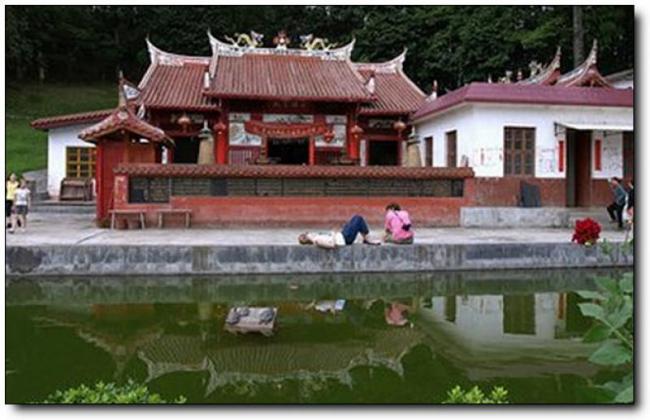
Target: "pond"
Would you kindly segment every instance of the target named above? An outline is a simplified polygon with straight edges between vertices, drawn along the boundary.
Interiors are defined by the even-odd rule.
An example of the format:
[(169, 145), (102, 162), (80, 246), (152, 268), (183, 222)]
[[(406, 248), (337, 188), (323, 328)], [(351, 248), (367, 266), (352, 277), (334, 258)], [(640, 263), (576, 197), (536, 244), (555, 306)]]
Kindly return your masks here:
[[(620, 276), (622, 271), (530, 271), (328, 275), (278, 275), (203, 277), (131, 277), (7, 278), (6, 285), (6, 402), (11, 403), (38, 402), (56, 390), (100, 381), (121, 383), (131, 379), (143, 383), (169, 401), (182, 394), (191, 403), (440, 403), (455, 384), (466, 388), (477, 385), (487, 392), (494, 385), (507, 388), (512, 403), (592, 403), (604, 400), (594, 385), (623, 375), (589, 363), (587, 359), (595, 345), (582, 342), (581, 337), (591, 324), (576, 307), (580, 300), (575, 291), (593, 289), (596, 275)], [(230, 307), (277, 307), (273, 334), (237, 333), (225, 327)], [(406, 315), (405, 326), (389, 325), (386, 308), (398, 303)]]

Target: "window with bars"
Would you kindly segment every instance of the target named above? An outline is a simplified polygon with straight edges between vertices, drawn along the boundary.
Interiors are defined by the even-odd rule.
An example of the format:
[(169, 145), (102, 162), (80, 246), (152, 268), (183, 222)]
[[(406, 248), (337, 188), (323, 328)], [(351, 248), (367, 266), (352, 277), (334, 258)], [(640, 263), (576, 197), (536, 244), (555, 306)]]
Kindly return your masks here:
[(71, 178), (93, 178), (95, 174), (96, 149), (93, 147), (66, 147), (66, 177)]
[(505, 127), (504, 132), (504, 175), (534, 175), (535, 167), (534, 161), (535, 157), (535, 128), (511, 127)]
[(457, 131), (454, 130), (446, 133), (447, 153), (447, 167), (456, 167), (457, 157)]
[(433, 166), (433, 137), (429, 136), (429, 137), (424, 138), (425, 156), (425, 166)]

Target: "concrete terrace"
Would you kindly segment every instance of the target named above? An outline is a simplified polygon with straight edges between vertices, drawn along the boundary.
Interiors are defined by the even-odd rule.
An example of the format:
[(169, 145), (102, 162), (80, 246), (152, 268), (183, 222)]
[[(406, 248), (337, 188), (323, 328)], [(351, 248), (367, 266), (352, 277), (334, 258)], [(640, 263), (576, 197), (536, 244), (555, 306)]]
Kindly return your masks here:
[[(89, 214), (34, 213), (30, 215), (28, 231), (7, 235), (6, 274), (19, 276), (138, 275), (145, 276), (310, 273), (356, 273), (437, 272), (463, 270), (485, 271), (509, 269), (528, 269), (632, 267), (634, 262), (633, 250), (623, 243), (625, 232), (606, 229), (602, 236), (611, 244), (607, 247), (587, 247), (571, 243), (572, 230), (568, 229), (506, 229), (452, 228), (418, 229), (415, 245), (391, 245), (371, 246), (359, 244), (331, 250), (297, 244), (297, 236), (303, 229), (210, 229), (204, 228), (184, 229), (110, 230), (95, 227)], [(380, 226), (372, 226), (377, 234), (381, 233)]]
[[(29, 215), (27, 231), (6, 235), (6, 246), (61, 245), (130, 245), (229, 246), (244, 246), (297, 245), (297, 235), (311, 228), (277, 228), (269, 229), (255, 228), (223, 229), (198, 227), (189, 229), (171, 228), (160, 229), (156, 228), (125, 230), (115, 230), (96, 228), (90, 214), (33, 213)], [(572, 229), (564, 228), (532, 228), (528, 229), (512, 228), (462, 228), (424, 228), (416, 230), (416, 244), (482, 244), (519, 243), (523, 244), (540, 243), (569, 243), (572, 236)], [(625, 232), (616, 230), (604, 230), (600, 236), (610, 242), (619, 242), (625, 240)], [(381, 235), (382, 226), (371, 226), (371, 232)], [(327, 230), (322, 228), (312, 228), (318, 231)]]

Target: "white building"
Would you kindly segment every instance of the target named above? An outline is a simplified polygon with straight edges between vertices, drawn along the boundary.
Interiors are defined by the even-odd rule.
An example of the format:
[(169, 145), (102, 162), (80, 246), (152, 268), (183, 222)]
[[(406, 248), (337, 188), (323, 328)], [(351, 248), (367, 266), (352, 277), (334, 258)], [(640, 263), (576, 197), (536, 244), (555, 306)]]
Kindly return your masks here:
[(93, 144), (80, 140), (78, 136), (82, 130), (100, 121), (108, 116), (113, 110), (101, 110), (91, 112), (72, 114), (56, 117), (43, 118), (33, 121), (31, 125), (35, 128), (48, 131), (48, 172), (47, 191), (50, 197), (57, 198), (60, 192), (61, 183), (64, 178), (93, 178), (95, 170), (95, 148)]
[(540, 186), (542, 205), (571, 206), (583, 207), (606, 204), (611, 198), (606, 181), (612, 177), (631, 178), (633, 174), (633, 132), (634, 126), (633, 89), (614, 89), (599, 73), (596, 67), (596, 45), (583, 65), (564, 75), (559, 74), (559, 51), (552, 63), (529, 78), (515, 83), (472, 83), (440, 97), (431, 97), (412, 119), (420, 145), (424, 166), (471, 166), (476, 174), (476, 205), (516, 205), (521, 180)]

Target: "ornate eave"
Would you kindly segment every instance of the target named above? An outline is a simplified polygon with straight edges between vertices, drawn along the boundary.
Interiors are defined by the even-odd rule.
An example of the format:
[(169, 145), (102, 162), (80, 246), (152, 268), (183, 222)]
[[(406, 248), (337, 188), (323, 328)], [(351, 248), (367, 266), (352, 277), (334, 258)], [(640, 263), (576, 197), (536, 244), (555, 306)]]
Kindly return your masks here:
[(552, 61), (543, 69), (538, 73), (526, 79), (519, 81), (518, 84), (528, 85), (535, 84), (547, 85), (551, 85), (557, 81), (560, 76), (561, 54), (561, 47), (558, 46), (556, 53)]
[(388, 74), (398, 73), (403, 71), (403, 64), (405, 60), (407, 50), (408, 49), (404, 48), (403, 52), (396, 57), (388, 61), (379, 63), (354, 63), (355, 68), (360, 71), (373, 71), (376, 73), (390, 73)]
[(573, 70), (559, 77), (556, 84), (564, 86), (586, 86), (607, 87), (611, 87), (611, 85), (600, 73), (597, 67), (597, 59), (598, 49), (597, 40), (594, 40), (590, 53), (584, 62)]

